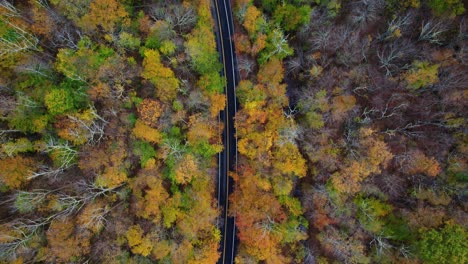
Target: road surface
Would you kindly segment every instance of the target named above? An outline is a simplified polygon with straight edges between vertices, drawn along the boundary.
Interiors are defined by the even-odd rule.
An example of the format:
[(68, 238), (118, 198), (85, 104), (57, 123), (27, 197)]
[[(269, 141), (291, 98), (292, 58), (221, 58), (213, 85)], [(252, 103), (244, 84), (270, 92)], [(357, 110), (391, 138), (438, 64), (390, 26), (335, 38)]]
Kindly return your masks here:
[(237, 143), (235, 135), (234, 118), (237, 108), (237, 103), (235, 93), (235, 89), (238, 78), (236, 67), (236, 61), (232, 37), (234, 33), (231, 8), (229, 0), (214, 0), (214, 15), (216, 23), (217, 33), (217, 42), (223, 69), (222, 73), (226, 79), (225, 93), (226, 95), (226, 109), (220, 113), (220, 120), (225, 124), (223, 134), (224, 151), (219, 154), (219, 169), (217, 190), (219, 207), (223, 209), (220, 220), (220, 227), (222, 236), (220, 246), (221, 256), (218, 262), (223, 264), (230, 263), (234, 263), (234, 258), (236, 246), (235, 244), (236, 240), (235, 219), (228, 216), (229, 204), (229, 194), (232, 193), (233, 181), (229, 175), (229, 171), (236, 171), (237, 163)]

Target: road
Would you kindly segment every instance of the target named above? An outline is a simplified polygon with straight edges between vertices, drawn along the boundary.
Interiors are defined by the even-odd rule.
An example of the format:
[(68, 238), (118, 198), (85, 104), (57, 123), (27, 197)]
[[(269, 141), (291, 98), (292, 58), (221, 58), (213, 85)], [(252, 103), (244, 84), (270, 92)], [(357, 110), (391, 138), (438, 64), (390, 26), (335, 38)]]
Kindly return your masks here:
[(229, 195), (233, 190), (233, 181), (229, 174), (230, 171), (236, 171), (237, 163), (237, 143), (235, 135), (234, 120), (234, 116), (237, 110), (237, 102), (235, 92), (235, 88), (239, 78), (236, 69), (236, 61), (232, 37), (234, 32), (231, 7), (229, 0), (214, 0), (214, 13), (217, 29), (217, 42), (223, 69), (222, 73), (225, 77), (226, 81), (225, 91), (226, 99), (226, 109), (220, 113), (220, 119), (224, 124), (223, 139), (224, 149), (219, 156), (219, 170), (217, 191), (218, 197), (218, 205), (222, 210), (220, 227), (222, 236), (220, 246), (221, 256), (218, 263), (234, 263), (234, 258), (236, 246), (236, 241), (235, 218), (228, 216), (229, 206)]

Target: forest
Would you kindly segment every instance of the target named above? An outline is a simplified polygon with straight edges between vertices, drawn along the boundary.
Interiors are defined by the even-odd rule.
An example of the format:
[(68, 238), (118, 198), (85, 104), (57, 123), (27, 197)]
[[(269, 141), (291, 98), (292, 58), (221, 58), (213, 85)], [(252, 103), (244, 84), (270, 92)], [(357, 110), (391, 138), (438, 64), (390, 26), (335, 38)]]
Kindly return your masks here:
[[(236, 218), (236, 264), (318, 263), (415, 263), (459, 264), (468, 262), (467, 202), (468, 162), (467, 108), (468, 104), (468, 23), (463, 0), (232, 0), (233, 40), (240, 81), (236, 88), (238, 106), (235, 118), (238, 166), (231, 176), (235, 184), (229, 199), (229, 215)], [(212, 0), (155, 1), (141, 0), (0, 0), (0, 263), (217, 263), (222, 253), (221, 211), (216, 195), (219, 153), (223, 152), (223, 123), (219, 117), (226, 105), (224, 70), (217, 43), (218, 31)]]

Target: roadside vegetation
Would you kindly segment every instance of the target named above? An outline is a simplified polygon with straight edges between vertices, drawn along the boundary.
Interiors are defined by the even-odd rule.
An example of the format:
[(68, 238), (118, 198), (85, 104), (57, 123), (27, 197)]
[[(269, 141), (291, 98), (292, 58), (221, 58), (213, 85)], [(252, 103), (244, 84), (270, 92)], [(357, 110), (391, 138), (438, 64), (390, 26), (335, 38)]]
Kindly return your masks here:
[(467, 80), (466, 38), (468, 28), (463, 1), (418, 0), (414, 1), (320, 1), (237, 0), (233, 6), (236, 27), (235, 44), (241, 78), (237, 93), (241, 107), (236, 117), (241, 168), (235, 177), (236, 187), (231, 200), (235, 205), (231, 213), (236, 216), (240, 245), (235, 263), (403, 263), (464, 263), (468, 260), (466, 198), (467, 166), (466, 154)]
[(217, 223), (219, 211), (215, 197), (217, 155), (223, 148), (221, 141), (221, 125), (218, 121), (218, 112), (224, 108), (223, 81), (219, 74), (220, 68), (209, 1), (138, 1), (96, 0), (62, 1), (51, 0), (9, 1), (1, 0), (0, 5), (0, 196), (0, 263), (215, 263), (219, 257), (218, 247), (221, 235)]
[[(235, 216), (237, 235), (235, 263), (468, 263), (467, 224), (468, 139), (467, 134), (467, 45), (468, 25), (462, 0), (256, 0), (233, 0), (232, 5), (235, 30), (234, 41), (240, 78), (236, 91), (239, 106), (235, 121), (238, 149), (237, 172), (231, 174), (235, 184), (230, 200), (230, 216)], [(223, 126), (217, 118), (226, 105), (212, 12), (212, 1), (80, 0), (40, 0), (14, 1), (0, 0), (0, 263), (216, 263), (220, 256), (220, 211), (215, 195)]]

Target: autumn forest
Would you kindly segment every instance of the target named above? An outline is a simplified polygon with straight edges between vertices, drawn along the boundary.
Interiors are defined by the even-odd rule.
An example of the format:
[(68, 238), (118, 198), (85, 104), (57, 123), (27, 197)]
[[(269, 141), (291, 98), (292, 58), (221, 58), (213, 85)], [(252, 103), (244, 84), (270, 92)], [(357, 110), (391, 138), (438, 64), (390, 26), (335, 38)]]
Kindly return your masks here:
[[(468, 263), (468, 137), (466, 121), (468, 117), (468, 23), (463, 0), (231, 0), (237, 82), (235, 89), (237, 107), (234, 119), (236, 142), (236, 170), (229, 173), (233, 186), (227, 214), (235, 220), (235, 264), (318, 263), (415, 263), (459, 264)], [(155, 1), (141, 0), (0, 0), (0, 263), (180, 263), (201, 264), (220, 263), (225, 241), (222, 214), (224, 209), (217, 195), (225, 123), (220, 117), (227, 105), (225, 69), (220, 52), (221, 35), (214, 0)]]

